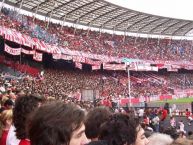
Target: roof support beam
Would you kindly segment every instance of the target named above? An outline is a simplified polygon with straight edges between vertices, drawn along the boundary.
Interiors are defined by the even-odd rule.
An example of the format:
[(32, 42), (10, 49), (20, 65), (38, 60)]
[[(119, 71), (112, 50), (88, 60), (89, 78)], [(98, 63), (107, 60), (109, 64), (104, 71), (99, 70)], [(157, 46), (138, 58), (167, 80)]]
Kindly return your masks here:
[[(74, 2), (75, 1), (77, 0), (71, 0), (59, 6), (54, 8), (53, 11), (56, 11), (56, 12), (62, 8), (63, 7), (69, 4), (70, 3)], [(52, 11), (50, 11), (46, 14), (50, 14)], [(64, 16), (65, 16), (65, 15), (64, 14)], [(63, 16), (62, 17), (63, 19)]]
[(130, 11), (126, 11), (120, 14), (115, 17), (114, 17), (103, 23), (103, 25), (105, 25), (110, 22), (114, 20), (115, 19), (116, 19), (121, 16), (124, 15)]
[(129, 21), (128, 20), (140, 15), (142, 14), (138, 13), (128, 18), (117, 24), (114, 26), (116, 27), (124, 23), (125, 22)]
[(186, 31), (185, 30), (183, 35), (185, 35), (190, 31), (193, 29), (193, 26), (191, 27)]
[(41, 3), (38, 3), (38, 5), (36, 9), (35, 14), (33, 18), (33, 23), (34, 21), (39, 8), (39, 4)]
[(67, 15), (68, 15), (82, 8), (92, 4), (98, 1), (93, 1), (88, 3), (87, 3), (81, 6), (74, 9), (66, 14)]
[(20, 14), (20, 11), (23, 5), (24, 0), (22, 0), (19, 7), (18, 14)]
[[(39, 5), (39, 7), (48, 2), (50, 1), (48, 0), (43, 1), (45, 2), (40, 2)], [(34, 6), (31, 10), (34, 11), (34, 9), (36, 9), (38, 5)]]
[(149, 22), (142, 27), (138, 30), (139, 32), (144, 28), (150, 24), (154, 22), (155, 22), (161, 18), (157, 18), (154, 20)]
[(1, 5), (0, 8), (0, 12), (4, 4), (5, 0), (3, 0)]
[(171, 28), (177, 24), (178, 24), (182, 21), (177, 21), (177, 22), (171, 25), (162, 31), (161, 34), (163, 34), (163, 33)]
[[(183, 25), (177, 29), (171, 34), (174, 35), (178, 32), (177, 31), (183, 28), (192, 23), (193, 22), (189, 22), (189, 23)], [(187, 32), (186, 31), (186, 33), (187, 33)]]
[(154, 25), (156, 26), (152, 28), (149, 32), (150, 33), (151, 33), (160, 26), (167, 22), (168, 22), (172, 19), (167, 19), (167, 20), (162, 22), (157, 25)]
[(152, 17), (151, 16), (147, 16), (143, 18), (139, 20), (138, 20), (131, 25), (126, 28), (126, 30), (128, 30), (133, 26), (148, 18)]
[(117, 11), (119, 8), (115, 8), (115, 9), (109, 11), (101, 15), (100, 15), (89, 22), (89, 23), (93, 23), (94, 22), (98, 19), (110, 13)]
[[(88, 12), (78, 18), (79, 19), (80, 19), (86, 16), (87, 15), (91, 14), (92, 13), (105, 7), (110, 6), (108, 5), (104, 5), (100, 7), (99, 7)], [(75, 19), (75, 21), (76, 21), (76, 20)], [(90, 22), (89, 21), (89, 23), (90, 23)]]

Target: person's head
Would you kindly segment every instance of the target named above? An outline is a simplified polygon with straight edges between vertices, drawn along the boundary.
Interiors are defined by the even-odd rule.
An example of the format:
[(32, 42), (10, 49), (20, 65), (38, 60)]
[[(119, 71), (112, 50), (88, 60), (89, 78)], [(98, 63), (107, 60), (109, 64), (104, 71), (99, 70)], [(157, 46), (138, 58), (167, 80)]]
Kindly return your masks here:
[(9, 94), (9, 98), (12, 100), (15, 100), (16, 99), (16, 95), (12, 92)]
[(5, 109), (12, 109), (14, 107), (14, 103), (11, 99), (7, 99), (4, 104)]
[(9, 110), (5, 110), (1, 113), (0, 120), (2, 122), (3, 126), (11, 126), (12, 122), (13, 112), (10, 108)]
[(87, 137), (88, 138), (94, 140), (92, 139), (97, 139), (99, 135), (99, 129), (102, 123), (103, 123), (110, 117), (111, 113), (108, 108), (104, 107), (97, 107), (88, 112), (88, 113), (86, 117), (85, 126), (86, 130), (85, 128), (85, 133)]
[(99, 139), (107, 141), (109, 145), (132, 145), (130, 144), (139, 145), (146, 145), (148, 142), (147, 138), (145, 137), (143, 128), (140, 125), (138, 120), (125, 114), (113, 114), (101, 127), (101, 129)]
[(13, 110), (13, 123), (16, 129), (16, 135), (18, 139), (23, 139), (27, 138), (27, 134), (25, 128), (26, 123), (27, 119), (27, 118), (30, 114), (31, 113), (37, 108), (38, 108), (42, 101), (42, 99), (38, 97), (31, 95), (27, 96), (22, 96), (17, 98), (15, 104), (15, 106)]
[(193, 140), (193, 132), (192, 131), (188, 131), (188, 135), (187, 138)]
[(193, 145), (193, 140), (191, 140), (184, 138), (179, 138), (177, 139), (172, 143), (169, 145)]
[(76, 106), (71, 104), (65, 104), (61, 102), (53, 102), (51, 103), (43, 106), (34, 112), (30, 118), (29, 125), (28, 123), (27, 128), (31, 145), (82, 145), (86, 143), (87, 143), (87, 139), (85, 133), (84, 119), (85, 117), (84, 111), (80, 109)]
[(159, 133), (155, 133), (148, 138), (149, 140), (149, 141), (148, 145), (170, 145), (173, 141), (173, 139), (168, 135)]
[(176, 129), (172, 127), (170, 127), (166, 128), (163, 132), (163, 133), (171, 136), (174, 140), (178, 138), (179, 136), (179, 134)]

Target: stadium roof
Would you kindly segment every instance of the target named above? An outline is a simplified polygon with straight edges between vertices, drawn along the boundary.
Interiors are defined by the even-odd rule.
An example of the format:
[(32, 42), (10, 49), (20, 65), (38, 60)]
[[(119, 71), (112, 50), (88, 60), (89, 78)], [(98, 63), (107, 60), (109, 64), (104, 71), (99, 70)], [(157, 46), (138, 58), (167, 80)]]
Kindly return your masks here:
[[(124, 31), (128, 32), (141, 33), (163, 35), (184, 36), (193, 29), (193, 21), (187, 20), (176, 19), (158, 16), (139, 12), (118, 6), (110, 3), (103, 0), (23, 0), (22, 7), (22, 9), (36, 13), (36, 10), (38, 14), (54, 18), (60, 20), (74, 23), (84, 25), (101, 28), (114, 30), (117, 31)], [(5, 0), (5, 3), (14, 6), (19, 7), (22, 1), (22, 0)]]

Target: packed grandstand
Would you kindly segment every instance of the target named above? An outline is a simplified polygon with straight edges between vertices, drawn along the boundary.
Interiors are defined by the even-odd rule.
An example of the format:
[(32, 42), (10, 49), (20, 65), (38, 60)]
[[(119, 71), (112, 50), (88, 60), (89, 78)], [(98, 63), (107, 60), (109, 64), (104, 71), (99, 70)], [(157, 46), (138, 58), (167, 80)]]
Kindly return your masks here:
[[(190, 111), (191, 107), (190, 103), (177, 108), (160, 108), (156, 106), (147, 110), (140, 115), (140, 110), (131, 110), (126, 107), (130, 106), (147, 108), (150, 102), (176, 99), (190, 97), (193, 95), (193, 41), (185, 36), (193, 27), (192, 22), (188, 21), (169, 18), (145, 14), (123, 8), (102, 0), (70, 0), (58, 1), (46, 0), (40, 1), (22, 0), (2, 1), (0, 16), (0, 92), (2, 108), (4, 104), (7, 100), (14, 99), (21, 95), (28, 95), (32, 94), (50, 101), (56, 100), (74, 103), (88, 112), (96, 106), (106, 106), (111, 108), (114, 112), (131, 113), (137, 116), (144, 121), (142, 126), (149, 131), (161, 132), (161, 128), (167, 125), (160, 121), (164, 121), (164, 111), (157, 123), (160, 122), (160, 130), (156, 128), (156, 124), (150, 125), (156, 117), (162, 110), (166, 109), (169, 115), (186, 116), (186, 125), (191, 125), (192, 119)], [(176, 129), (180, 136), (191, 136), (192, 130), (186, 126), (184, 131), (182, 128)], [(173, 126), (172, 121), (175, 120), (171, 117), (169, 122), (172, 129), (177, 128), (178, 123)], [(39, 14), (46, 17), (44, 21), (35, 16)], [(22, 10), (32, 11), (33, 15), (26, 13), (21, 13)], [(87, 25), (87, 29), (82, 29), (78, 27), (80, 25)], [(124, 32), (121, 35), (114, 33), (115, 30)], [(68, 26), (63, 23), (71, 22), (74, 26)], [(112, 33), (103, 32), (104, 29), (110, 29)], [(185, 123), (177, 119), (180, 123), (180, 128)], [(55, 19), (64, 21), (60, 23), (53, 21)], [(91, 29), (91, 26), (99, 29), (99, 31)], [(130, 35), (129, 32), (136, 33), (136, 35)], [(146, 122), (148, 117), (152, 122)], [(60, 13), (66, 8), (66, 12)], [(146, 37), (139, 34), (147, 34)], [(152, 119), (150, 115), (155, 115)], [(17, 136), (20, 140), (26, 138), (21, 138)], [(34, 144), (32, 136), (32, 145)], [(111, 145), (119, 145), (117, 144), (108, 144)]]

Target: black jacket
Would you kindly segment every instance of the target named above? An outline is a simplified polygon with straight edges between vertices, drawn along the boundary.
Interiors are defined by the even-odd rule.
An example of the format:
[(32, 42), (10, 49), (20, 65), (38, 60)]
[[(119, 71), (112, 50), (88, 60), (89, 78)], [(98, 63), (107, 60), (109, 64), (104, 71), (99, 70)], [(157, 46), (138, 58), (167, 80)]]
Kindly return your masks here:
[(93, 141), (86, 145), (108, 145), (107, 141), (101, 140), (97, 141)]

